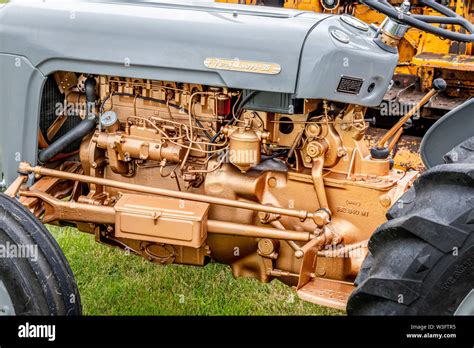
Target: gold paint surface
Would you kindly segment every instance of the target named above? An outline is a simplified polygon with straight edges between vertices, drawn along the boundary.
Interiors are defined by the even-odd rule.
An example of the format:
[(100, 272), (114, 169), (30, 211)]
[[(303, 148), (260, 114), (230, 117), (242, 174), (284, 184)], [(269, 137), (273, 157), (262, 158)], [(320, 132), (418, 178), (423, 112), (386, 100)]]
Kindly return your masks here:
[(223, 70), (243, 72), (259, 74), (278, 75), (281, 71), (281, 67), (279, 64), (273, 63), (253, 61), (242, 60), (236, 59), (212, 58), (205, 58), (204, 65), (210, 69), (219, 70)]
[[(301, 114), (287, 115), (263, 111), (245, 110), (241, 115), (233, 115), (232, 110), (242, 97), (242, 92), (227, 88), (107, 76), (98, 76), (98, 93), (104, 109), (115, 113), (118, 120), (114, 126), (98, 130), (83, 139), (78, 160), (73, 159), (57, 167), (33, 167), (22, 163), (20, 173), (34, 173), (38, 179), (32, 187), (23, 187), (21, 178), (8, 190), (13, 194), (19, 191), (22, 203), (44, 222), (59, 224), (66, 222), (77, 226), (79, 230), (94, 234), (98, 242), (131, 251), (157, 264), (180, 264), (203, 265), (210, 260), (230, 265), (235, 277), (252, 277), (264, 282), (277, 279), (290, 286), (298, 286), (301, 298), (342, 309), (367, 251), (366, 243), (375, 229), (386, 221), (386, 210), (409, 188), (417, 173), (390, 168), (390, 161), (371, 159), (367, 138), (368, 126), (365, 120), (366, 108), (348, 104), (339, 108), (325, 100), (306, 100)], [(83, 103), (83, 94), (79, 91), (67, 91), (67, 101)], [(227, 157), (211, 152), (217, 142), (229, 153)], [(292, 161), (280, 153), (282, 148), (292, 152)], [(208, 142), (220, 128), (221, 137), (214, 143)], [(326, 294), (338, 291), (340, 296), (333, 301)], [(236, 122), (225, 126), (223, 121), (233, 116)], [(258, 61), (256, 67), (244, 67), (249, 71), (262, 69)], [(271, 165), (267, 162), (270, 155), (277, 160)], [(376, 141), (381, 135), (376, 134), (372, 140)], [(263, 69), (269, 74), (271, 66)], [(398, 145), (402, 148), (403, 136)]]

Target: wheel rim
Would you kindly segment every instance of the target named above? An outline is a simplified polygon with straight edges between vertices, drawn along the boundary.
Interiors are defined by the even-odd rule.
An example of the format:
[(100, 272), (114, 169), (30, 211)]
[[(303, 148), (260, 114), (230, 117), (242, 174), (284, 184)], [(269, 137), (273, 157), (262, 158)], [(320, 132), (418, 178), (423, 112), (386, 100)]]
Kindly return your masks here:
[(6, 288), (2, 280), (0, 280), (0, 316), (4, 316), (15, 315), (15, 312), (11, 297)]
[(474, 315), (474, 289), (472, 289), (466, 296), (461, 303), (454, 314), (455, 315), (459, 316), (460, 315)]

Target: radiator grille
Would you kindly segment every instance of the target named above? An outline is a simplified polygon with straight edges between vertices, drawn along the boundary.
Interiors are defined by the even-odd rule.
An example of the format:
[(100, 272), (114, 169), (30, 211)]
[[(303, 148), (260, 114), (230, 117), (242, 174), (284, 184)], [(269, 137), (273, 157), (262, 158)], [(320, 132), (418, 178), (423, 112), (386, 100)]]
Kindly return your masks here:
[[(64, 104), (64, 96), (60, 91), (53, 77), (49, 77), (46, 82), (43, 90), (41, 106), (40, 123), (40, 129), (46, 140), (47, 129), (51, 126), (58, 116), (56, 113), (57, 108), (57, 104)], [(49, 144), (50, 144), (65, 134), (82, 120), (78, 117), (74, 116), (70, 116), (58, 132), (53, 139), (47, 140)], [(80, 140), (66, 149), (66, 154), (79, 148), (80, 144)]]

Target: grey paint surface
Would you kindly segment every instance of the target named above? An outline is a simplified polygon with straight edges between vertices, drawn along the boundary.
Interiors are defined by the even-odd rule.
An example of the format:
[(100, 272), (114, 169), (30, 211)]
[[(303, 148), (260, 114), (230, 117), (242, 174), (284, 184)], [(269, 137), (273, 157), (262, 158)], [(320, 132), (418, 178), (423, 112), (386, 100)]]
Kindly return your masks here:
[[(2, 124), (0, 131), (0, 165), (8, 184), (16, 177), (18, 153), (21, 159), (36, 164), (37, 131), (41, 91), (45, 76), (60, 70), (88, 73), (184, 82), (274, 92), (294, 93), (298, 98), (322, 98), (342, 102), (373, 106), (380, 103), (392, 76), (398, 57), (382, 50), (372, 42), (372, 33), (366, 33), (348, 26), (336, 17), (308, 12), (203, 2), (169, 1), (117, 1), (113, 2), (93, 1), (21, 0), (0, 7), (0, 108)], [(208, 69), (203, 61), (210, 57), (278, 63), (282, 69), (278, 75), (269, 75)], [(334, 91), (342, 75), (364, 78), (364, 83), (360, 96), (340, 93)], [(339, 43), (329, 32), (336, 29), (343, 32), (349, 37), (349, 44)], [(370, 80), (378, 84), (371, 94), (365, 93)], [(17, 58), (23, 62), (23, 68), (17, 70), (12, 64)]]
[[(300, 74), (297, 84), (296, 96), (300, 98), (313, 98), (333, 100), (368, 106), (379, 106), (390, 83), (398, 61), (399, 56), (382, 50), (374, 43), (372, 30), (365, 32), (354, 28), (342, 22), (338, 16), (334, 16), (322, 22), (311, 31), (304, 46), (301, 59)], [(342, 75), (364, 79), (361, 91), (358, 95), (343, 95), (335, 91)], [(351, 42), (347, 43), (338, 42), (330, 33), (335, 30), (345, 33)], [(368, 89), (372, 82), (376, 85), (370, 94)]]
[(449, 112), (437, 121), (426, 133), (421, 144), (420, 151), (423, 162), (428, 169), (437, 165), (444, 164), (443, 156), (460, 144), (474, 135), (474, 99), (470, 99)]
[(17, 176), (16, 172), (20, 161), (29, 161), (36, 164), (36, 150), (38, 145), (37, 133), (39, 122), (40, 93), (46, 78), (24, 58), (10, 55), (0, 55), (0, 169), (6, 183), (10, 184)]
[[(307, 32), (327, 15), (299, 16), (300, 12), (290, 12), (291, 16), (277, 16), (273, 17), (243, 14), (235, 16), (233, 11), (205, 11), (182, 5), (177, 7), (149, 5), (57, 1), (35, 2), (15, 2), (5, 7), (0, 13), (0, 53), (16, 54), (27, 57), (31, 63), (46, 75), (58, 69), (66, 69), (83, 72), (106, 73), (117, 75), (183, 82), (290, 93), (294, 91), (300, 53)], [(283, 69), (279, 75), (267, 75), (207, 69), (203, 61), (210, 57), (279, 63)]]

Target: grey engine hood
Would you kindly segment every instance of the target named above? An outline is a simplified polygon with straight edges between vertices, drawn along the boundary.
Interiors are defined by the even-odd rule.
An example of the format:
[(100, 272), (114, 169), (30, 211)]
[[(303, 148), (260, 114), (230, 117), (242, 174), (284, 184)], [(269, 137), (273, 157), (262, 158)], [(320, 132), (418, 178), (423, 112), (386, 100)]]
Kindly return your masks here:
[[(343, 23), (338, 16), (257, 6), (218, 4), (207, 1), (93, 1), (21, 0), (0, 7), (0, 53), (24, 56), (45, 75), (60, 70), (202, 84), (273, 92), (294, 93), (296, 98), (315, 98), (371, 106), (379, 105), (387, 89), (399, 56), (384, 51), (374, 43), (372, 30), (362, 31)], [(281, 67), (280, 73), (272, 75), (207, 68), (204, 63), (207, 58), (274, 63)], [(364, 82), (358, 95), (339, 93), (337, 89), (342, 76), (355, 77)], [(330, 34), (336, 30), (344, 33), (349, 40), (343, 44)]]
[[(47, 75), (60, 60), (87, 70), (87, 66), (101, 64), (122, 66), (129, 61), (130, 67), (149, 70), (146, 77), (177, 81), (281, 92), (294, 93), (300, 56), (305, 38), (311, 28), (327, 16), (299, 11), (290, 11), (257, 6), (247, 7), (198, 1), (169, 2), (165, 1), (146, 2), (130, 1), (16, 1), (5, 6), (0, 12), (0, 53), (20, 55), (26, 57), (33, 65)], [(281, 73), (273, 76), (229, 71), (212, 71), (204, 65), (205, 59), (210, 57), (278, 63), (282, 68)]]

